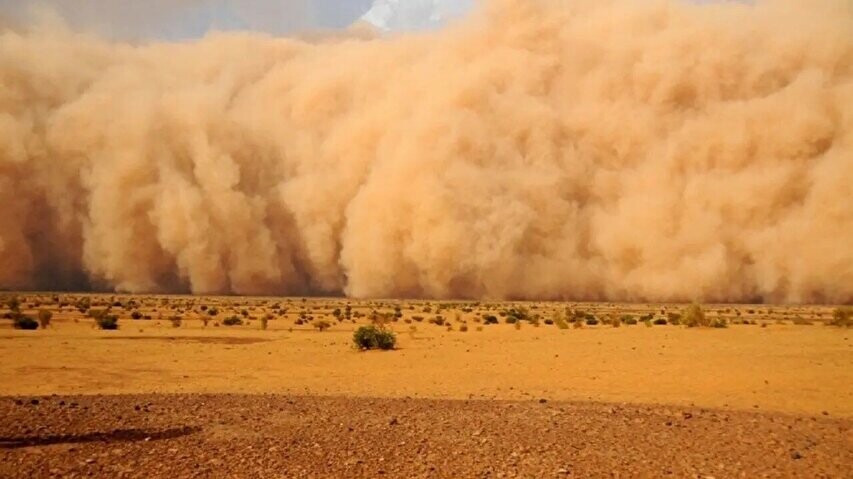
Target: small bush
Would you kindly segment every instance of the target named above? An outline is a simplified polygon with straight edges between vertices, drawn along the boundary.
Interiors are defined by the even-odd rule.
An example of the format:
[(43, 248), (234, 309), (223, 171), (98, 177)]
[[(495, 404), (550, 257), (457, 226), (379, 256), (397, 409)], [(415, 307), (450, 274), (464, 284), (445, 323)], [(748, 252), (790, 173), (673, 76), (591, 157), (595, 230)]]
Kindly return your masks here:
[(462, 332), (466, 332), (468, 331), (468, 327), (467, 324), (461, 324), (459, 327), (459, 331)]
[(498, 324), (498, 319), (496, 316), (492, 315), (487, 315), (483, 317), (483, 323), (488, 325), (489, 324)]
[(388, 350), (394, 349), (396, 342), (396, 337), (393, 332), (378, 326), (371, 325), (359, 327), (353, 334), (353, 342), (356, 348), (360, 350), (371, 350), (373, 349)]
[(131, 318), (134, 320), (139, 320), (143, 318), (143, 314), (138, 311), (133, 311), (131, 314)]
[(668, 323), (666, 319), (662, 318), (658, 318), (653, 321), (654, 326), (655, 325), (667, 325)]
[(593, 326), (599, 324), (599, 320), (594, 317), (588, 317), (585, 321), (586, 324), (590, 326)]
[(433, 317), (435, 318), (431, 318), (428, 322), (439, 326), (443, 326), (445, 324), (445, 320), (442, 316), (437, 316)]
[(674, 325), (679, 325), (681, 322), (681, 315), (677, 313), (674, 313), (670, 312), (672, 313), (667, 313), (667, 317), (669, 324)]
[(832, 326), (841, 327), (849, 327), (853, 326), (853, 308), (849, 307), (839, 307), (834, 310), (832, 316), (832, 320), (828, 324)]
[(333, 325), (329, 322), (324, 320), (320, 320), (313, 323), (313, 327), (319, 331), (322, 332), (330, 328)]
[(18, 314), (13, 317), (13, 325), (15, 329), (28, 330), (36, 330), (40, 324), (37, 321), (30, 317), (22, 314)]
[(108, 314), (102, 314), (95, 317), (96, 324), (100, 330), (117, 330), (119, 327), (118, 322), (118, 318), (116, 315)]
[(683, 316), (682, 323), (689, 327), (707, 327), (712, 325), (706, 316), (701, 306), (697, 303), (693, 303), (688, 307)]
[(38, 312), (38, 321), (41, 328), (44, 329), (48, 328), (51, 322), (52, 316), (52, 312), (48, 310), (44, 309), (40, 309)]
[(230, 316), (222, 321), (223, 326), (238, 326), (243, 325), (243, 320), (240, 318), (236, 316)]
[(182, 318), (179, 316), (170, 316), (169, 320), (173, 328), (180, 328), (182, 324)]

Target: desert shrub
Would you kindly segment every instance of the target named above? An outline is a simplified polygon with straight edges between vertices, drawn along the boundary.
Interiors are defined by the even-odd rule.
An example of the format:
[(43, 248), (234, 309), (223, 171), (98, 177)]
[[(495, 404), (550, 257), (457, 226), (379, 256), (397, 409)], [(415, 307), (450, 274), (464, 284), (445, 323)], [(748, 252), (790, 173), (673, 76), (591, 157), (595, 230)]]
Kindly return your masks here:
[(181, 327), (182, 322), (182, 318), (179, 316), (170, 316), (169, 320), (173, 328), (177, 328)]
[(682, 319), (682, 323), (689, 327), (707, 327), (712, 325), (706, 316), (701, 306), (696, 303), (692, 303), (686, 310)]
[(505, 311), (507, 319), (507, 323), (512, 324), (516, 321), (511, 322), (508, 319), (513, 318), (517, 321), (522, 320), (529, 320), (531, 319), (528, 312), (525, 308), (511, 308)]
[(116, 330), (119, 328), (118, 321), (118, 316), (110, 314), (101, 314), (95, 317), (96, 324), (99, 329), (106, 330)]
[(238, 326), (243, 325), (243, 320), (234, 314), (233, 316), (223, 319), (222, 324), (225, 326)]
[(459, 327), (459, 331), (462, 332), (466, 332), (468, 331), (468, 327), (467, 324), (461, 324)]
[(548, 325), (552, 325), (554, 324), (554, 320), (550, 319), (545, 319), (544, 322), (544, 324)]
[(677, 325), (681, 324), (681, 314), (672, 312), (668, 313), (667, 314), (667, 319), (669, 324), (673, 325)]
[(143, 318), (143, 314), (138, 311), (133, 311), (131, 314), (131, 318), (134, 320), (139, 320)]
[(428, 321), (429, 323), (434, 324), (439, 326), (443, 326), (445, 323), (445, 319), (441, 316), (440, 315), (433, 318), (432, 318)]
[(832, 319), (828, 324), (832, 326), (841, 327), (849, 327), (853, 326), (853, 308), (849, 307), (839, 307), (834, 310), (832, 314)]
[(18, 312), (20, 309), (20, 301), (18, 297), (16, 296), (10, 296), (6, 301), (7, 308), (11, 311), (14, 312)]
[(658, 318), (653, 321), (654, 326), (655, 325), (664, 325), (668, 324), (667, 320), (663, 318)]
[(322, 332), (330, 328), (333, 325), (329, 322), (324, 320), (320, 320), (313, 323), (313, 327), (319, 331)]
[(38, 321), (41, 328), (45, 329), (49, 327), (52, 317), (52, 312), (48, 310), (44, 309), (40, 309), (38, 312)]
[(414, 315), (416, 316), (412, 316), (412, 319), (417, 322), (421, 322), (425, 319), (424, 318), (423, 316)]
[(728, 326), (726, 319), (718, 318), (712, 321), (711, 320), (710, 326), (714, 328), (727, 328)]
[(396, 342), (396, 337), (394, 333), (380, 326), (370, 325), (360, 327), (353, 333), (353, 342), (356, 348), (360, 350), (371, 350), (373, 349), (388, 350), (394, 349)]
[(593, 317), (588, 317), (585, 321), (586, 324), (592, 326), (599, 324), (599, 320), (597, 318)]
[(511, 316), (507, 315), (505, 319), (505, 323), (510, 324), (518, 324), (518, 318), (514, 316)]
[(92, 318), (96, 320), (96, 321), (107, 314), (107, 312), (105, 309), (97, 308), (91, 308), (87, 311), (87, 315)]
[(492, 315), (487, 315), (483, 317), (483, 323), (488, 325), (489, 324), (498, 324), (498, 319), (496, 316)]
[(219, 313), (218, 309), (214, 307), (210, 307), (207, 311), (210, 316), (213, 317), (217, 316)]
[(36, 330), (40, 324), (36, 320), (29, 316), (21, 314), (16, 314), (13, 318), (13, 326), (15, 329), (28, 330)]

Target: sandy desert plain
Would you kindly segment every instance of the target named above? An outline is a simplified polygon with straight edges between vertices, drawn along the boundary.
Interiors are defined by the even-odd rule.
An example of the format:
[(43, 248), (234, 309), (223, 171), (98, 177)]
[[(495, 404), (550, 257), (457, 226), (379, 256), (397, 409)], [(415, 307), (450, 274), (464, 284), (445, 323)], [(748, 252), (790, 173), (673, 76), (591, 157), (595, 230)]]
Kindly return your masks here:
[[(23, 293), (3, 296), (0, 325), (0, 477), (788, 477), (850, 477), (853, 472), (853, 347), (850, 328), (830, 325), (842, 310), (832, 306), (703, 305), (708, 321), (725, 327), (687, 327), (681, 324), (686, 305), (542, 302), (456, 302), (319, 298), (155, 296)], [(352, 346), (352, 335), (358, 325), (385, 323), (397, 336), (396, 350), (363, 352)], [(12, 328), (12, 310), (37, 318), (40, 310), (51, 311), (48, 327), (29, 332)], [(118, 330), (99, 330), (92, 316), (116, 315)]]

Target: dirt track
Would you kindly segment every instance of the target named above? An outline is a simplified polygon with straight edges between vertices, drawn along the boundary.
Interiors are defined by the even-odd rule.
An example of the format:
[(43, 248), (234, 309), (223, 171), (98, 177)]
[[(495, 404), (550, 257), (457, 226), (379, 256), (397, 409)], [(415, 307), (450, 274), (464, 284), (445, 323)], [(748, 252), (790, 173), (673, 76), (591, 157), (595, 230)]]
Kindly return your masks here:
[(329, 398), (264, 395), (131, 395), (99, 396), (0, 397), (0, 478), (68, 477), (506, 477), (848, 477), (853, 469), (853, 440), (851, 419), (708, 410), (695, 408), (551, 402), (543, 399), (523, 402)]

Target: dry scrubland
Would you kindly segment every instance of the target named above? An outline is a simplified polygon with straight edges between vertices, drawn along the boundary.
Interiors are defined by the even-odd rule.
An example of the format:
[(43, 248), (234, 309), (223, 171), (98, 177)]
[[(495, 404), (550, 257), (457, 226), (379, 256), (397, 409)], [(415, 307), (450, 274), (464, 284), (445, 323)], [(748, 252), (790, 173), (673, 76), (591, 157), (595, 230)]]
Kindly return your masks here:
[[(329, 299), (46, 294), (6, 295), (0, 325), (0, 375), (0, 477), (611, 477), (845, 477), (853, 466), (851, 420), (853, 413), (853, 358), (847, 308), (704, 305), (704, 319), (686, 305), (392, 301)], [(354, 329), (378, 323), (396, 333), (396, 350), (362, 352), (352, 345)], [(38, 330), (18, 330), (29, 316)], [(688, 327), (684, 323), (696, 320), (705, 327)]]
[[(705, 328), (687, 328), (686, 305), (590, 303), (517, 303), (343, 300), (331, 299), (33, 294), (6, 297), (4, 317), (14, 309), (37, 320), (41, 311), (50, 311), (49, 327), (33, 331), (14, 330), (10, 319), (0, 322), (0, 353), (16, 359), (0, 364), (4, 379), (0, 394), (187, 392), (283, 393), (385, 397), (594, 400), (676, 404), (814, 414), (853, 415), (853, 348), (848, 327), (833, 327), (846, 309), (827, 306), (705, 305)], [(352, 346), (352, 333), (358, 326), (382, 321), (397, 335), (397, 351), (360, 353)], [(100, 330), (94, 317), (117, 320), (118, 330)]]

